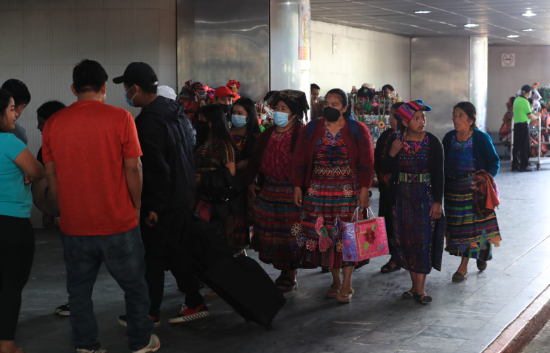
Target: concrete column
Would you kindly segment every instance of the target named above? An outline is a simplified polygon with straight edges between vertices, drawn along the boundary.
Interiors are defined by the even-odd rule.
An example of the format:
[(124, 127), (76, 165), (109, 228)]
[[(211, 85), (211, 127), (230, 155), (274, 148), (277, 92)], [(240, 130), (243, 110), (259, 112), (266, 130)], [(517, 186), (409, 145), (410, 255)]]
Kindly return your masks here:
[(310, 33), (304, 33), (303, 24), (304, 15), (310, 7), (310, 0), (270, 0), (270, 90), (293, 89), (301, 90), (307, 93), (309, 100), (310, 78), (310, 56), (305, 60), (300, 60), (300, 54), (299, 50), (300, 42), (300, 36), (305, 36), (311, 46)]
[(476, 122), (479, 128), (484, 131), (486, 130), (487, 114), (488, 75), (488, 41), (487, 37), (470, 37), (470, 57), (469, 74), (470, 78), (469, 93), (470, 102), (476, 106), (477, 114)]

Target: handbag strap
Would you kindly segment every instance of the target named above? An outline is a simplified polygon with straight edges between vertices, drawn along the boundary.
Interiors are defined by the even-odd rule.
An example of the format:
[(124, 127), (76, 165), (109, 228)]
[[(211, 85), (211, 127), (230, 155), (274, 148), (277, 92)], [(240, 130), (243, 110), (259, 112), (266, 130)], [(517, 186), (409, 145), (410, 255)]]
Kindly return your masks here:
[[(376, 216), (373, 211), (369, 206), (367, 209), (367, 219), (376, 219)], [(369, 218), (369, 211), (371, 215)]]
[[(362, 214), (361, 210), (362, 210), (361, 206), (358, 206), (355, 210), (351, 220), (351, 224), (352, 223), (356, 221), (363, 220)], [(375, 219), (376, 217), (374, 213), (370, 207), (368, 207), (367, 210), (367, 220), (371, 219)], [(370, 217), (369, 215), (369, 211), (371, 215)]]

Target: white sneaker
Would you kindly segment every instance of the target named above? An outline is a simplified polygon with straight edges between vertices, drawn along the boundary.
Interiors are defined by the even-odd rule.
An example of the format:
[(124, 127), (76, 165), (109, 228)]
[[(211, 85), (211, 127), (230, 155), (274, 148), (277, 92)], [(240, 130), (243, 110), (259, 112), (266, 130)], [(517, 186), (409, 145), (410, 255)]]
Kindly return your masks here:
[(159, 339), (157, 335), (153, 334), (152, 333), (149, 344), (145, 347), (137, 351), (133, 351), (133, 353), (150, 353), (155, 352), (160, 349), (161, 344)]
[(81, 349), (76, 349), (76, 353), (107, 353), (107, 351), (102, 349), (90, 351), (90, 350), (79, 348)]
[(55, 314), (62, 316), (70, 316), (70, 310), (69, 301), (67, 301), (62, 305), (60, 306), (55, 309)]

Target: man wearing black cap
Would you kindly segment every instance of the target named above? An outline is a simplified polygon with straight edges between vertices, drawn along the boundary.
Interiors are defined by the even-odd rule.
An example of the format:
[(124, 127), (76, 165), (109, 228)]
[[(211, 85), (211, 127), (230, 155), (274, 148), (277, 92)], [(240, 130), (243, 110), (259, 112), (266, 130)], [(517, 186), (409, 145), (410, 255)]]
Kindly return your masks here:
[(529, 122), (538, 118), (538, 116), (533, 115), (531, 109), (528, 99), (531, 97), (532, 89), (531, 85), (524, 85), (521, 89), (521, 95), (516, 98), (513, 105), (514, 132), (513, 141), (513, 152), (512, 171), (529, 172), (534, 170), (528, 167), (529, 163), (530, 138), (529, 133)]
[[(153, 69), (147, 63), (133, 62), (126, 69), (123, 75), (112, 80), (117, 84), (123, 83), (127, 102), (132, 106), (143, 108), (136, 119), (136, 126), (142, 151), (143, 177), (141, 234), (145, 248), (146, 272), (145, 277), (148, 284), (151, 303), (149, 314), (155, 322), (156, 326), (160, 325), (159, 315), (163, 297), (165, 268), (170, 269), (186, 294), (185, 304), (179, 314), (170, 320), (170, 323), (182, 323), (208, 316), (208, 310), (199, 291), (199, 283), (190, 270), (184, 267), (181, 257), (174, 244), (179, 244), (186, 220), (190, 214), (188, 205), (194, 198), (196, 179), (193, 152), (195, 145), (195, 133), (188, 118), (176, 102), (157, 95), (158, 79)], [(121, 325), (126, 326), (126, 317), (123, 315), (118, 318)]]

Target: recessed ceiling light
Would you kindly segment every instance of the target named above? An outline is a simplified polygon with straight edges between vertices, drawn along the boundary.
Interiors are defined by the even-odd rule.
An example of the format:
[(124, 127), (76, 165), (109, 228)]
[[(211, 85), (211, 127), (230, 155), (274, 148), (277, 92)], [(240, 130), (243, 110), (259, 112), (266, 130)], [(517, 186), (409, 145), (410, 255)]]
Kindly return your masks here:
[(511, 34), (513, 35), (509, 35), (506, 37), (511, 38), (518, 38), (519, 36), (520, 35), (515, 35)]
[(419, 10), (421, 11), (415, 11), (416, 14), (427, 14), (431, 13), (431, 11), (423, 10)]
[(480, 24), (469, 23), (470, 24), (465, 24), (464, 27), (471, 28), (480, 26), (478, 25)]
[(530, 32), (534, 31), (534, 29), (530, 28), (526, 29), (523, 29), (523, 31)]
[(530, 8), (529, 10), (528, 8), (527, 12), (522, 14), (522, 16), (528, 17), (532, 17), (538, 15), (535, 13), (531, 12)]

